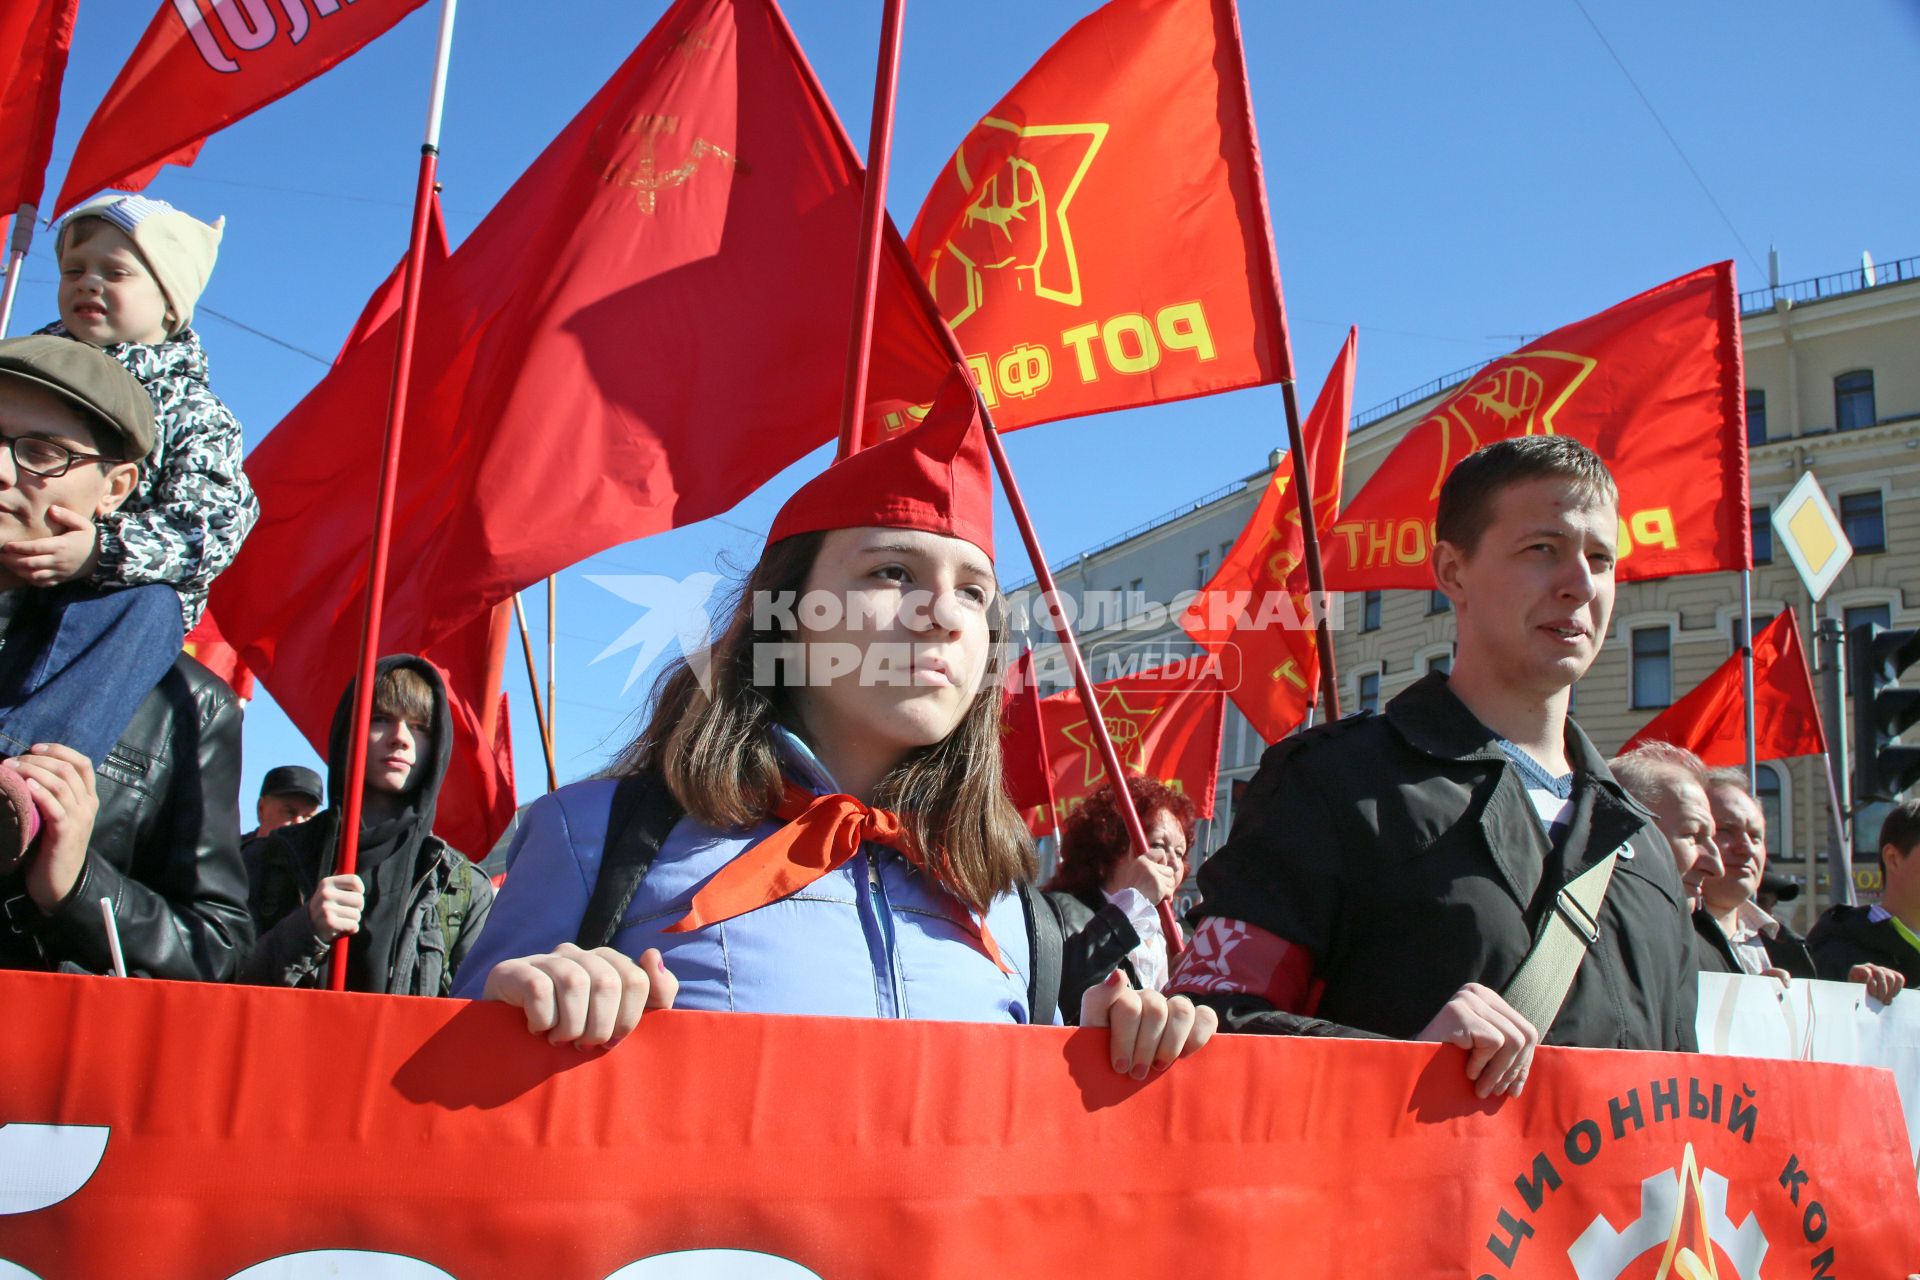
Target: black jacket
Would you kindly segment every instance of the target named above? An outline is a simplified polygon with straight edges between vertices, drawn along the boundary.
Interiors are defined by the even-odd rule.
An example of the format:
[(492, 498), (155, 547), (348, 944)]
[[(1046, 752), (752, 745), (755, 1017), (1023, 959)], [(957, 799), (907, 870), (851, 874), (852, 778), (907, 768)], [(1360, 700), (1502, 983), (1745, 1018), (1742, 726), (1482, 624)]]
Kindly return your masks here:
[(1087, 897), (1059, 891), (1049, 891), (1044, 895), (1060, 921), (1063, 938), (1062, 970), (1059, 1005), (1068, 1023), (1076, 1023), (1083, 993), (1105, 981), (1117, 966), (1124, 972), (1131, 987), (1140, 988), (1139, 977), (1125, 957), (1142, 941), (1123, 911), (1097, 894)]
[(1572, 819), (1559, 851), (1552, 850), (1517, 770), (1437, 672), (1395, 697), (1384, 712), (1322, 725), (1271, 746), (1251, 781), (1225, 847), (1201, 868), (1202, 916), (1244, 921), (1309, 951), (1321, 989), (1315, 1017), (1274, 1010), (1268, 1000), (1207, 981), (1202, 936), (1184, 958), (1175, 987), (1213, 1003), (1228, 1030), (1297, 1034), (1414, 1036), (1469, 981), (1503, 991), (1525, 958), (1560, 888), (1610, 851), (1623, 850), (1600, 917), (1600, 936), (1583, 960), (1557, 1021), (1544, 1037), (1551, 1044), (1660, 1050), (1693, 1049), (1697, 967), (1682, 892), (1669, 850), (1646, 809), (1625, 794), (1585, 735), (1569, 721), (1565, 745), (1577, 776)]
[[(1744, 973), (1733, 951), (1731, 943), (1716, 919), (1703, 908), (1692, 913), (1697, 940), (1696, 952), (1701, 972)], [(1782, 924), (1774, 936), (1763, 935), (1763, 943), (1772, 967), (1783, 970), (1796, 979), (1810, 979), (1818, 976), (1807, 942)]]
[[(379, 673), (404, 664), (419, 673), (434, 691), (431, 755), (418, 763), (419, 781), (410, 791), (402, 845), (390, 858), (357, 869), (369, 892), (369, 907), (351, 944), (348, 988), (394, 994), (448, 995), (459, 964), (474, 944), (492, 906), (493, 890), (488, 878), (465, 856), (431, 834), (439, 790), (450, 760), (453, 725), (439, 671), (421, 659), (403, 655), (382, 658)], [(329, 738), (329, 808), (307, 822), (280, 828), (266, 838), (250, 903), (260, 936), (241, 979), (263, 985), (320, 986), (331, 947), (315, 934), (305, 905), (321, 878), (334, 874), (344, 793), (351, 700), (350, 693), (342, 697)]]
[(240, 705), (225, 683), (192, 658), (182, 654), (142, 704), (96, 776), (100, 805), (86, 862), (72, 892), (55, 915), (41, 919), (17, 876), (0, 882), (9, 924), (0, 925), (0, 966), (111, 972), (111, 957), (98, 903), (111, 896), (128, 972), (167, 979), (225, 981), (235, 976), (254, 939), (246, 905), (247, 883), (238, 848), (238, 804), (242, 716)]
[(1893, 920), (1871, 921), (1869, 907), (1834, 905), (1815, 924), (1806, 939), (1820, 978), (1845, 982), (1851, 969), (1857, 964), (1874, 964), (1903, 973), (1909, 988), (1920, 987), (1920, 952), (1902, 935)]

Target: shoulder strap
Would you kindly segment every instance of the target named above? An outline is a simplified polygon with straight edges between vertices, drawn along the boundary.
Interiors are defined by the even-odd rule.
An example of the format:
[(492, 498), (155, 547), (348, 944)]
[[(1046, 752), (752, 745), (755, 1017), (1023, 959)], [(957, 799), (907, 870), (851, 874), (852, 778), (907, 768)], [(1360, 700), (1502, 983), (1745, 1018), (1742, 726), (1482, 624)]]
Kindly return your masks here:
[(1510, 1006), (1528, 1020), (1544, 1037), (1558, 1016), (1578, 969), (1591, 945), (1598, 939), (1598, 918), (1619, 857), (1617, 850), (1576, 877), (1558, 892), (1543, 930), (1502, 995)]
[(599, 871), (575, 941), (581, 948), (590, 950), (610, 944), (634, 896), (673, 827), (685, 813), (663, 781), (650, 770), (620, 779), (612, 798)]
[(1035, 1025), (1052, 1025), (1058, 1012), (1064, 951), (1062, 926), (1053, 906), (1032, 882), (1022, 882), (1018, 887), (1028, 936), (1030, 972), (1028, 982), (1029, 1022)]

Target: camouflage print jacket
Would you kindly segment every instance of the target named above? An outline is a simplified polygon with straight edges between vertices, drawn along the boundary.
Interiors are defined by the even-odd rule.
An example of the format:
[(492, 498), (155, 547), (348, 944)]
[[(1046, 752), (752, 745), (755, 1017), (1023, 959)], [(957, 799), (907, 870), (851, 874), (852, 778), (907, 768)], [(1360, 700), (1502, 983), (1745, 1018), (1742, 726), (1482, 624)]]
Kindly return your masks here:
[[(200, 618), (212, 580), (231, 563), (259, 515), (259, 505), (241, 465), (244, 447), (240, 424), (208, 385), (208, 362), (197, 335), (189, 328), (158, 344), (122, 343), (104, 348), (142, 383), (155, 403), (156, 447), (142, 465), (140, 479), (128, 501), (97, 523), (100, 555), (92, 581), (108, 588), (161, 582), (171, 586), (181, 595), (184, 627), (189, 632)], [(57, 321), (40, 332), (70, 337)]]

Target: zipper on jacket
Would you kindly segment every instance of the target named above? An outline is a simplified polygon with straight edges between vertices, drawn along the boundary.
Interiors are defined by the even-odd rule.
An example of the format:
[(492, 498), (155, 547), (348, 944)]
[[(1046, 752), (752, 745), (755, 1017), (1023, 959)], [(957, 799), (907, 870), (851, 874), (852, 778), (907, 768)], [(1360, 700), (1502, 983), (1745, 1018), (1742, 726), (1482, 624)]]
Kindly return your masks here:
[(897, 947), (891, 908), (883, 884), (878, 856), (870, 847), (862, 850), (861, 857), (865, 860), (867, 875), (867, 908), (872, 913), (871, 938), (874, 943), (873, 958), (878, 1017), (905, 1017), (904, 1002), (899, 988), (896, 955)]

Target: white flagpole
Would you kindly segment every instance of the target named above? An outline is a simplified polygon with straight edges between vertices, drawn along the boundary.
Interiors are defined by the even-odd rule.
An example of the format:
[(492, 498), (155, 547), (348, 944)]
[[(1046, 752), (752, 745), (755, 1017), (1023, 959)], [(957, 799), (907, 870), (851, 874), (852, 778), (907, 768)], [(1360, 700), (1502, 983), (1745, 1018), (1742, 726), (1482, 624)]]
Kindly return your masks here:
[(5, 274), (4, 288), (0, 290), (0, 340), (7, 336), (22, 267), (31, 245), (37, 208), (33, 203), (23, 203), (16, 212), (8, 265)]

